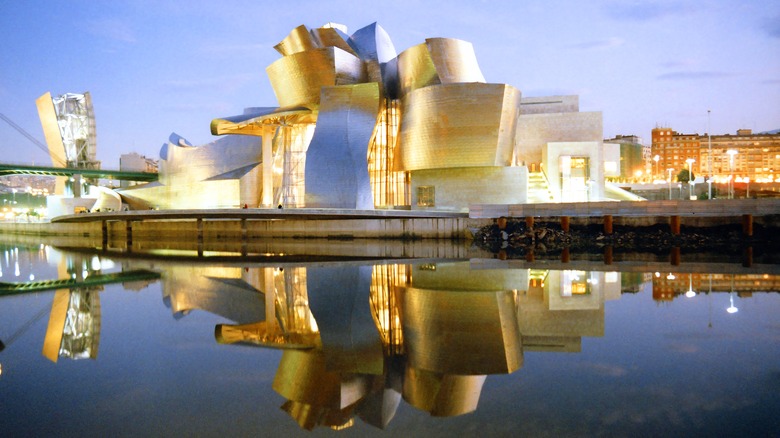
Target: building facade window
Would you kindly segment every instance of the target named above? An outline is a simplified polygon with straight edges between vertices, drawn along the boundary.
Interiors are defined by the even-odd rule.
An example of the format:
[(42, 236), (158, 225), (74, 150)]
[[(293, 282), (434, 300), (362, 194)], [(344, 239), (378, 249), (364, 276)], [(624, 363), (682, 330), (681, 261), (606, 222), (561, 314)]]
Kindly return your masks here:
[(417, 207), (435, 207), (435, 186), (419, 186), (417, 189)]

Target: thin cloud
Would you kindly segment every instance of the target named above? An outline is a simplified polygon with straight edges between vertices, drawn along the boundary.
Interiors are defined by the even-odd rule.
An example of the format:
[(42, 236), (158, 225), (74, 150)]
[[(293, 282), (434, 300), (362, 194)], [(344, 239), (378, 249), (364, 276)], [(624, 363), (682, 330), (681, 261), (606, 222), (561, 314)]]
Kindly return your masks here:
[(658, 20), (683, 13), (687, 13), (693, 10), (691, 6), (678, 2), (656, 2), (652, 3), (646, 2), (638, 2), (633, 4), (617, 3), (611, 3), (606, 6), (606, 14), (611, 17), (620, 20), (626, 20), (644, 22)]
[(676, 71), (659, 75), (656, 79), (663, 80), (689, 80), (712, 79), (722, 78), (734, 76), (733, 73), (713, 71)]
[(137, 41), (135, 33), (127, 23), (118, 19), (102, 19), (100, 20), (93, 20), (88, 25), (89, 32), (96, 36), (127, 43), (134, 43)]
[(613, 37), (612, 38), (597, 40), (588, 41), (574, 44), (567, 46), (570, 48), (580, 50), (600, 50), (612, 48), (620, 46), (625, 42), (622, 38)]

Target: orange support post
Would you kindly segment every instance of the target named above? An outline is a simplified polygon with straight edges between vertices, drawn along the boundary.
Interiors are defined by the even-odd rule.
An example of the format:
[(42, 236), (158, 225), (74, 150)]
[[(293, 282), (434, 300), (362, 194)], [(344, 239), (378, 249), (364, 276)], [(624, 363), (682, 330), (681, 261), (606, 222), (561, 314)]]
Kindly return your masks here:
[(670, 223), (671, 233), (674, 235), (679, 235), (681, 231), (681, 225), (680, 216), (670, 216)]

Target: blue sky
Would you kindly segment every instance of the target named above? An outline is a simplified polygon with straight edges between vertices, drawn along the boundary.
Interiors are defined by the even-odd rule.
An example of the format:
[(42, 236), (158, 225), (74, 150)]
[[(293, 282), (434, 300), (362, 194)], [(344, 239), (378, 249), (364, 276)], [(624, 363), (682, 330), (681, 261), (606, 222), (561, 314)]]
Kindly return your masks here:
[[(712, 133), (735, 133), (739, 127), (757, 131), (780, 129), (780, 2), (758, 0), (668, 1), (518, 1), (504, 0), (458, 1), (386, 0), (382, 2), (289, 0), (284, 2), (238, 0), (204, 1), (141, 0), (108, 2), (88, 0), (22, 1), (0, 0), (0, 111), (38, 139), (44, 141), (34, 102), (42, 93), (92, 92), (97, 124), (98, 156), (105, 168), (117, 168), (120, 153), (136, 152), (155, 158), (172, 131), (199, 145), (213, 140), (208, 127), (213, 118), (240, 114), (245, 107), (277, 105), (264, 69), (281, 56), (272, 48), (300, 23), (315, 28), (327, 22), (343, 23), (351, 32), (377, 21), (390, 35), (398, 53), (431, 37), (459, 38), (472, 43), (487, 82), (512, 84), (526, 96), (580, 94), (580, 111), (603, 111), (605, 138), (633, 134), (649, 140), (651, 128), (662, 124), (684, 133), (706, 132), (708, 108)], [(49, 164), (48, 156), (4, 122), (0, 121), (0, 162)]]

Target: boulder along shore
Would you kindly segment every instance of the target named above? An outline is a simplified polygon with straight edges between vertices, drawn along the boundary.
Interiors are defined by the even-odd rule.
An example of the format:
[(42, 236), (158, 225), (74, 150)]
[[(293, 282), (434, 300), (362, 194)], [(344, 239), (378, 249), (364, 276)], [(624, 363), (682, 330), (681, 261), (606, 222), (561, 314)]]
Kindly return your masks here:
[(681, 226), (681, 234), (672, 234), (669, 224), (658, 224), (650, 226), (614, 226), (612, 234), (606, 234), (602, 226), (597, 224), (581, 225), (571, 224), (568, 232), (564, 232), (559, 221), (543, 220), (536, 220), (532, 227), (528, 229), (525, 220), (511, 219), (495, 220), (493, 224), (484, 226), (474, 231), (474, 244), (481, 248), (509, 258), (524, 256), (531, 251), (538, 255), (549, 255), (560, 254), (567, 248), (574, 253), (593, 253), (602, 252), (605, 247), (612, 247), (615, 252), (639, 252), (665, 254), (672, 248), (679, 248), (686, 252), (710, 252), (739, 254), (748, 246), (758, 253), (770, 253), (780, 254), (780, 232), (774, 228), (768, 228), (758, 225), (754, 227), (752, 236), (746, 236), (739, 225), (723, 225), (707, 227)]

